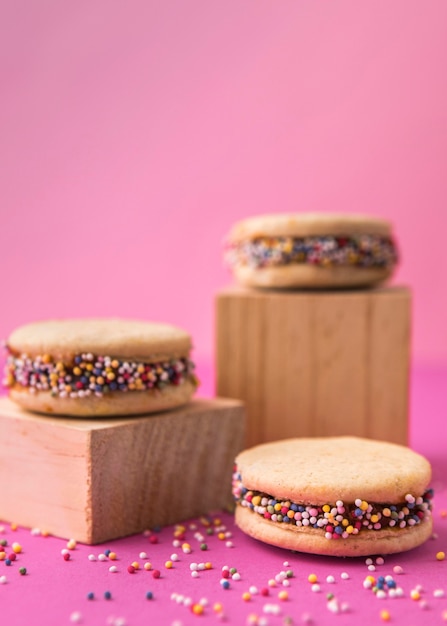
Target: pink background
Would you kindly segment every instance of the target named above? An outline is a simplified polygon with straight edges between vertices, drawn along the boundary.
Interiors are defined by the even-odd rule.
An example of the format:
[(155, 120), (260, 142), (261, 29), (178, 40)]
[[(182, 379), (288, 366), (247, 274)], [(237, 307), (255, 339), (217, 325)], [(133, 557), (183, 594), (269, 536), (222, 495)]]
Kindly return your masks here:
[(231, 280), (221, 261), (221, 241), (235, 220), (262, 212), (322, 210), (371, 213), (393, 221), (403, 258), (396, 280), (414, 287), (414, 356), (420, 363), (447, 361), (447, 310), (445, 233), (447, 228), (447, 2), (435, 1), (320, 2), (255, 0), (217, 2), (202, 0), (151, 2), (145, 0), (72, 2), (15, 0), (2, 6), (0, 52), (2, 60), (0, 138), (1, 283), (4, 302), (0, 317), (1, 338), (19, 324), (43, 317), (112, 315), (170, 321), (192, 332), (199, 360), (212, 358), (213, 293)]

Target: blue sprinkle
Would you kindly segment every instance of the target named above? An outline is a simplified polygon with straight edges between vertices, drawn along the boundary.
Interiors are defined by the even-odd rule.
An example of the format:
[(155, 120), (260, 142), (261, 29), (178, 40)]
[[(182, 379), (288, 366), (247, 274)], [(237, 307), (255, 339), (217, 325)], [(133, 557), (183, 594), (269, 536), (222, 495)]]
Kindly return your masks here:
[(87, 599), (89, 600), (93, 600), (94, 598), (94, 593), (92, 592), (88, 592), (87, 595)]
[(388, 588), (395, 588), (396, 586), (396, 582), (393, 580), (388, 580), (387, 583)]
[(102, 370), (97, 368), (93, 369), (93, 375), (97, 376), (101, 376), (102, 374)]
[(286, 523), (289, 523), (290, 522), (290, 518), (286, 515), (284, 516), (282, 521)]
[(89, 380), (86, 376), (81, 376), (80, 378), (80, 382), (82, 382), (84, 384), (88, 384)]
[(12, 562), (9, 558), (6, 558), (5, 560), (5, 564), (6, 566), (10, 566)]
[(356, 518), (357, 517), (362, 517), (363, 513), (363, 512), (360, 508), (356, 508), (355, 511)]
[(221, 581), (221, 585), (223, 589), (229, 589), (230, 587), (230, 583), (227, 579)]
[(299, 511), (298, 510), (298, 506), (294, 503), (293, 502), (290, 506), (291, 510), (293, 510), (295, 512)]
[(75, 364), (80, 364), (82, 361), (82, 357), (80, 356), (76, 356), (74, 359)]
[(110, 555), (111, 551), (110, 549), (106, 549), (104, 552), (105, 555), (108, 556)]
[(111, 391), (114, 391), (118, 389), (118, 384), (115, 382), (110, 382), (109, 386)]
[(335, 526), (334, 532), (340, 535), (343, 533), (343, 528), (341, 526), (337, 526), (336, 528)]
[(103, 388), (101, 385), (97, 384), (96, 386), (95, 384), (95, 391), (98, 392), (102, 392)]
[(147, 591), (146, 594), (146, 599), (150, 600), (153, 599), (153, 592), (151, 591)]
[(110, 600), (112, 596), (111, 592), (109, 591), (105, 591), (104, 593), (104, 597), (106, 600)]

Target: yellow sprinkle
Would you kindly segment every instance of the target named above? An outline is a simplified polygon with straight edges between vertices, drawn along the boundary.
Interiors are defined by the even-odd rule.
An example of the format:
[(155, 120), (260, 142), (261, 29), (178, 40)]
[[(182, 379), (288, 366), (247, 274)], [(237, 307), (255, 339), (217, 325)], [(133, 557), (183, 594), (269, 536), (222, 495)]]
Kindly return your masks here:
[(6, 552), (2, 551), (0, 553), (0, 561), (5, 560), (6, 556)]
[(439, 561), (443, 561), (445, 558), (445, 552), (443, 551), (438, 551), (436, 555), (436, 559)]
[(113, 381), (116, 377), (114, 373), (112, 372), (108, 373), (107, 374), (107, 378), (109, 381)]
[(350, 525), (346, 527), (346, 531), (348, 534), (352, 534), (354, 530), (354, 527), (351, 525)]
[(251, 594), (248, 592), (244, 592), (242, 595), (242, 599), (245, 601), (250, 601), (251, 599)]
[(289, 510), (287, 513), (287, 517), (291, 518), (290, 519), (294, 518), (294, 512), (293, 510)]
[(62, 362), (57, 362), (55, 366), (55, 369), (60, 372), (60, 371), (64, 370), (64, 366)]
[(18, 527), (19, 526), (15, 523), (11, 523), (10, 526), (11, 530), (13, 531), (17, 531)]
[(131, 564), (136, 570), (139, 569), (140, 566), (138, 562), (134, 561), (136, 562), (132, 562), (132, 564)]
[(117, 368), (119, 367), (119, 361), (115, 359), (111, 361), (111, 366), (116, 369)]
[(85, 366), (88, 371), (92, 371), (93, 369), (93, 364), (91, 363), (87, 363), (86, 366)]
[(254, 506), (258, 506), (261, 502), (261, 496), (257, 495), (252, 498), (252, 503)]
[(139, 365), (137, 368), (137, 372), (141, 374), (142, 373), (144, 373), (145, 369), (143, 365)]
[(128, 386), (129, 390), (135, 390), (136, 388), (136, 387), (135, 383), (129, 383)]
[(316, 574), (310, 574), (308, 577), (308, 581), (313, 584), (314, 583), (316, 583), (318, 579)]
[(374, 585), (376, 581), (374, 576), (370, 575), (369, 574), (366, 578), (366, 580), (370, 582)]
[(216, 602), (213, 606), (213, 608), (214, 612), (219, 613), (221, 613), (223, 610), (223, 606), (220, 602)]
[(199, 615), (203, 614), (204, 608), (201, 604), (197, 603), (192, 606), (192, 611), (194, 614)]
[(373, 523), (377, 523), (379, 520), (379, 516), (377, 514), (373, 514), (372, 516), (371, 514), (371, 522)]
[(283, 601), (287, 600), (289, 596), (288, 597), (288, 592), (285, 590), (283, 590), (278, 593), (278, 598)]
[(47, 354), (44, 354), (42, 357), (42, 362), (46, 364), (47, 364), (51, 362), (51, 356)]
[(22, 552), (22, 548), (20, 544), (15, 542), (15, 543), (12, 544), (12, 548), (14, 553), (18, 554)]
[(276, 585), (276, 581), (274, 579), (270, 579), (268, 582), (268, 586), (271, 587), (275, 587)]
[(152, 566), (153, 565), (149, 562), (145, 562), (144, 565), (144, 569), (149, 571), (150, 569), (151, 571)]
[(391, 613), (387, 610), (383, 610), (380, 612), (380, 616), (383, 621), (389, 621), (391, 617), (390, 614)]
[(116, 560), (117, 558), (117, 554), (114, 552), (110, 552), (108, 556), (110, 560)]
[(323, 505), (322, 510), (326, 513), (330, 512), (331, 508), (330, 506), (326, 504), (327, 505)]
[(103, 377), (102, 376), (98, 376), (97, 378), (97, 382), (99, 385), (103, 385), (105, 381)]
[(191, 549), (191, 548), (190, 544), (185, 542), (185, 543), (182, 544), (182, 550), (186, 550)]
[(345, 518), (342, 521), (342, 526), (347, 527), (349, 524), (349, 520)]
[(71, 385), (65, 385), (65, 391), (68, 393), (70, 393), (72, 390), (70, 386)]
[(167, 569), (171, 569), (173, 566), (173, 562), (170, 560), (169, 560), (165, 562), (165, 566)]
[(412, 600), (418, 601), (420, 598), (420, 593), (415, 589), (411, 591), (410, 596)]
[(211, 562), (206, 562), (205, 565), (205, 569), (210, 570), (208, 569), (212, 569), (212, 567), (213, 567)]
[(217, 536), (219, 540), (224, 540), (225, 538), (225, 533), (223, 532), (219, 532)]
[(366, 501), (362, 501), (362, 502), (359, 508), (363, 511), (366, 511), (369, 505), (368, 504)]
[(73, 370), (73, 374), (76, 376), (80, 376), (82, 372), (80, 368), (78, 367), (74, 367)]
[(440, 513), (440, 517), (443, 518), (447, 518), (447, 510), (441, 510)]
[(76, 541), (74, 539), (70, 539), (67, 543), (67, 548), (70, 550), (74, 550), (76, 547)]
[(274, 510), (276, 511), (280, 511), (282, 507), (280, 503), (276, 503), (274, 506)]
[(390, 517), (391, 515), (391, 510), (388, 508), (384, 508), (382, 511), (383, 516), (386, 517)]

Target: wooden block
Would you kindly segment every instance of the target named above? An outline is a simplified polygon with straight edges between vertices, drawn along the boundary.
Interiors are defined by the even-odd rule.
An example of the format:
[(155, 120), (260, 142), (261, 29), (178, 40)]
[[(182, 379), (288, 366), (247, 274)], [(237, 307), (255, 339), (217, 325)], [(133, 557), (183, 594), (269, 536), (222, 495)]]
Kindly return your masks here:
[(218, 293), (216, 299), (216, 359), (217, 393), (222, 396), (237, 398), (245, 402), (247, 413), (246, 445), (297, 436), (355, 435), (386, 440), (402, 444), (408, 444), (408, 413), (411, 293), (406, 287), (392, 287), (370, 290), (328, 291), (267, 291), (232, 287)]
[(196, 400), (184, 407), (157, 415), (99, 420), (40, 416), (25, 412), (6, 398), (0, 398), (0, 460), (1, 492), (0, 519), (47, 531), (52, 534), (90, 544), (100, 543), (159, 525), (175, 523), (231, 504), (231, 480), (234, 458), (243, 445), (244, 409), (240, 402), (226, 399)]

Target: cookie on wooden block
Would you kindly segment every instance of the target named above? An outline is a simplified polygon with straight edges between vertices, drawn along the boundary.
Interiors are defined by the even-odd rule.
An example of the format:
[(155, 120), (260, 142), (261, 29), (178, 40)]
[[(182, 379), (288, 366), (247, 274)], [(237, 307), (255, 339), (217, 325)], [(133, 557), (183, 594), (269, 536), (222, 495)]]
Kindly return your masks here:
[(244, 412), (242, 403), (227, 399), (194, 400), (184, 407), (155, 415), (123, 418), (86, 420), (34, 415), (20, 409), (6, 397), (0, 400), (0, 456), (3, 475), (1, 519), (36, 528), (64, 538), (74, 538), (83, 543), (93, 544), (136, 533), (155, 526), (171, 524), (227, 506), (232, 502), (231, 481), (234, 459), (243, 446)]
[(359, 556), (394, 553), (408, 550), (423, 544), (432, 534), (431, 502), (432, 492), (429, 488), (431, 477), (431, 467), (428, 460), (406, 447), (390, 443), (353, 437), (291, 439), (265, 444), (243, 451), (236, 457), (236, 468), (233, 479), (233, 493), (236, 500), (236, 523), (244, 532), (264, 542), (296, 551), (335, 556)]
[(191, 339), (188, 333), (174, 326), (140, 321), (113, 319), (66, 319), (36, 322), (16, 329), (7, 340), (8, 356), (5, 373), (5, 382), (12, 400), (28, 410), (44, 413), (82, 417), (144, 414), (183, 405), (191, 399), (196, 387), (193, 364), (190, 359)]
[(237, 281), (245, 286), (272, 288), (330, 288), (368, 286), (381, 283), (391, 276), (397, 263), (397, 251), (393, 240), (391, 225), (388, 221), (364, 215), (319, 213), (297, 213), (264, 215), (249, 218), (235, 224), (228, 237), (226, 259)]

